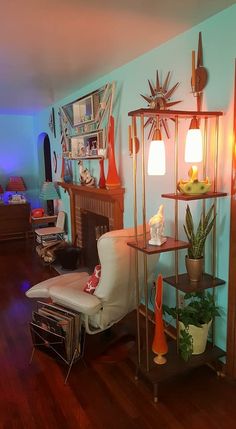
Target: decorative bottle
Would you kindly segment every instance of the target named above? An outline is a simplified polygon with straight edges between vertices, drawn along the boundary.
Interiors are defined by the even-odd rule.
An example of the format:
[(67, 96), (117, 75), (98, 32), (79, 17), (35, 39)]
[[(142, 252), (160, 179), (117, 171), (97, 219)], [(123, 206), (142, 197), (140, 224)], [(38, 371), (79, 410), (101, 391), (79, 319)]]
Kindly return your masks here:
[(152, 351), (157, 355), (154, 359), (155, 363), (160, 365), (165, 364), (167, 360), (164, 356), (168, 352), (168, 347), (164, 330), (164, 326), (162, 316), (162, 302), (163, 284), (162, 275), (159, 275), (156, 284), (155, 307), (155, 330), (154, 337), (152, 345)]
[(106, 188), (106, 183), (104, 171), (104, 160), (103, 158), (99, 160), (100, 168), (100, 176), (98, 186), (99, 184), (99, 188)]

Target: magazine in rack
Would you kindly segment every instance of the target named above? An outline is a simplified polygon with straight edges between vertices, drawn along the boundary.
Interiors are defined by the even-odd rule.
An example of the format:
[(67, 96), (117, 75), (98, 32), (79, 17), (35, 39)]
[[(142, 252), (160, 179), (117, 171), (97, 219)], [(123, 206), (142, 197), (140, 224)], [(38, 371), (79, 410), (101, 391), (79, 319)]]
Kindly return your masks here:
[(81, 337), (81, 319), (80, 314), (70, 310), (62, 306), (55, 304), (40, 302), (39, 300), (37, 311), (33, 311), (32, 316), (32, 320), (30, 323), (30, 329), (34, 348), (36, 347), (44, 351), (52, 351), (55, 356), (59, 357), (70, 366), (65, 382), (67, 380), (72, 364), (82, 356), (82, 343), (83, 339)]

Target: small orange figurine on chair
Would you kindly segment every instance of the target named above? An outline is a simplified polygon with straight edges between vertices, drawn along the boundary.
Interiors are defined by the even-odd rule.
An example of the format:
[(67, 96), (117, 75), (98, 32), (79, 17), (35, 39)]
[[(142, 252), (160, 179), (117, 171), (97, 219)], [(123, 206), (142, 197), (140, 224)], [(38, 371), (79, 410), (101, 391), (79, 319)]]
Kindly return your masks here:
[(155, 308), (155, 330), (153, 342), (152, 347), (152, 351), (157, 355), (154, 359), (154, 362), (161, 365), (166, 363), (166, 359), (163, 355), (167, 354), (168, 348), (167, 343), (164, 331), (164, 328), (162, 316), (162, 298), (163, 284), (162, 275), (158, 275), (156, 285)]

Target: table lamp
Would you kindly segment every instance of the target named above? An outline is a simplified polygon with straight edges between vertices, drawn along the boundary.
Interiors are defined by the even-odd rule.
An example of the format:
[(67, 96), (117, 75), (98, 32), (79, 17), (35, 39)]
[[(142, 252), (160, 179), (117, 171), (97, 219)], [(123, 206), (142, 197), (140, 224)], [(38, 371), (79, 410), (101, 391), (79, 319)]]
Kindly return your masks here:
[(17, 192), (25, 192), (27, 188), (22, 177), (18, 176), (11, 176), (7, 184), (6, 189), (7, 192), (15, 192), (15, 194), (10, 194), (8, 202), (11, 203), (25, 203), (26, 201), (25, 196)]
[(47, 209), (48, 215), (54, 215), (54, 209), (53, 200), (58, 199), (60, 198), (53, 182), (47, 181), (45, 181), (42, 186), (40, 193), (39, 198), (45, 201), (47, 201)]

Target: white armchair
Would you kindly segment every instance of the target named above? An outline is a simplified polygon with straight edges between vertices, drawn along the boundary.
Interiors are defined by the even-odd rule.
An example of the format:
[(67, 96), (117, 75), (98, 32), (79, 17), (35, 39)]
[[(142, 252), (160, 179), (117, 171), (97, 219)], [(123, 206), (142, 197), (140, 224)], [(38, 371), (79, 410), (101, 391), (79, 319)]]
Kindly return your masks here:
[[(83, 322), (87, 333), (92, 334), (105, 330), (121, 319), (136, 307), (135, 278), (135, 265), (134, 260), (135, 250), (126, 244), (134, 239), (134, 228), (108, 232), (100, 237), (97, 244), (101, 267), (101, 277), (93, 295), (83, 291), (89, 276), (87, 272), (74, 273), (70, 273), (49, 279), (34, 286), (26, 292), (27, 297), (32, 298), (51, 298), (53, 302), (64, 306), (82, 313)], [(156, 276), (158, 255), (153, 255), (148, 258), (148, 272), (149, 282), (154, 281)], [(139, 275), (139, 286), (141, 291), (143, 284), (143, 254), (138, 251)], [(138, 228), (139, 235), (142, 235), (142, 227)]]

